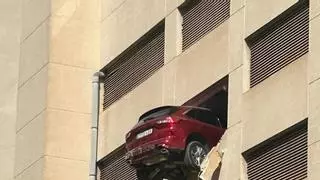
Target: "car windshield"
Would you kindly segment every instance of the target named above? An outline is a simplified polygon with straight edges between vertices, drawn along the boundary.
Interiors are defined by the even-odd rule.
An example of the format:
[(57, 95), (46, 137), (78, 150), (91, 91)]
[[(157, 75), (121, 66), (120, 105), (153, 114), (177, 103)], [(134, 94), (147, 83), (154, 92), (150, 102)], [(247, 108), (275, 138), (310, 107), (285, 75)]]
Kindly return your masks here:
[(178, 107), (172, 106), (164, 106), (162, 107), (156, 108), (149, 111), (140, 116), (139, 121), (139, 122), (142, 121), (146, 121), (159, 117), (169, 115), (174, 112), (178, 109)]

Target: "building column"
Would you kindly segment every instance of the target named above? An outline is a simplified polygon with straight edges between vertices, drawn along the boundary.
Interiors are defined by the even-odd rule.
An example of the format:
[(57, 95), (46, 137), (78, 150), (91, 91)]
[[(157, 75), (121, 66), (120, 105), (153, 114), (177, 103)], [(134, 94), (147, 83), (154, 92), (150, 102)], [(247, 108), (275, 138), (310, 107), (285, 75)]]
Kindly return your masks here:
[(181, 54), (182, 50), (182, 17), (178, 9), (177, 8), (171, 12), (165, 19), (165, 64), (180, 54)]
[(311, 0), (310, 3), (310, 13), (309, 46), (308, 72), (309, 92), (308, 100), (309, 104), (308, 109), (309, 114), (308, 125), (308, 146), (309, 144), (308, 153), (308, 180), (314, 180), (319, 179), (320, 175), (320, 93), (320, 63), (319, 58), (320, 54), (319, 50), (320, 42), (319, 34), (320, 36), (320, 2)]
[(17, 108), (18, 75), (20, 48), (20, 20), (21, 16), (20, 12), (21, 0), (2, 0), (0, 3), (0, 11), (2, 15), (0, 17), (0, 70), (1, 74), (0, 81), (1, 82), (0, 89), (0, 171), (1, 179), (6, 180), (12, 180), (14, 176), (15, 140), (16, 131), (15, 131)]

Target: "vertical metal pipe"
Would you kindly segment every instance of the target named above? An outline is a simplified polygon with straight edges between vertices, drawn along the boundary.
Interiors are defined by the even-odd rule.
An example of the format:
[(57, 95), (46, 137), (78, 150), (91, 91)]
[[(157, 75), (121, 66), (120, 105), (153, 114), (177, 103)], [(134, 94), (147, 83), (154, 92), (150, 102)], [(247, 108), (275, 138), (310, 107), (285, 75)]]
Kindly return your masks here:
[(91, 136), (91, 152), (90, 161), (89, 180), (97, 180), (97, 158), (98, 140), (98, 129), (99, 119), (100, 91), (100, 85), (101, 81), (104, 77), (104, 73), (103, 73), (99, 71), (99, 72), (94, 73), (92, 83), (92, 117)]

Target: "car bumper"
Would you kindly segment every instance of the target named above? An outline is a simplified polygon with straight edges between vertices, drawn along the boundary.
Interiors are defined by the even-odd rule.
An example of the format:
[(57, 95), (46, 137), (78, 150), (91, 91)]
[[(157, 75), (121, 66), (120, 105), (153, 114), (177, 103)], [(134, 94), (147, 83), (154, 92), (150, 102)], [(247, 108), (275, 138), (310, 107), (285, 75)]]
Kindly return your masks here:
[[(164, 138), (163, 138), (153, 141), (147, 143), (133, 149), (127, 152), (125, 156), (126, 161), (131, 165), (135, 166), (136, 165), (145, 165), (149, 166), (155, 164), (168, 160), (170, 157), (174, 152), (178, 152), (184, 150), (184, 144), (183, 147), (181, 141), (177, 141), (177, 138), (173, 136), (169, 136)], [(177, 142), (181, 143), (179, 144), (175, 143)]]

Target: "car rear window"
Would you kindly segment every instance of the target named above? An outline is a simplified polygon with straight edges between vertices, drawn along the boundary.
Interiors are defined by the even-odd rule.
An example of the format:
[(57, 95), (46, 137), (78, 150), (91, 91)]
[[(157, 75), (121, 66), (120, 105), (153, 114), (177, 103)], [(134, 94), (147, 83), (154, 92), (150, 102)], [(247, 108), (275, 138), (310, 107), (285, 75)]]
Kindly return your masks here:
[(140, 116), (139, 121), (139, 122), (142, 121), (146, 121), (151, 120), (155, 118), (164, 116), (169, 115), (176, 111), (177, 111), (178, 107), (172, 106), (165, 106), (157, 108), (156, 108), (149, 111)]

